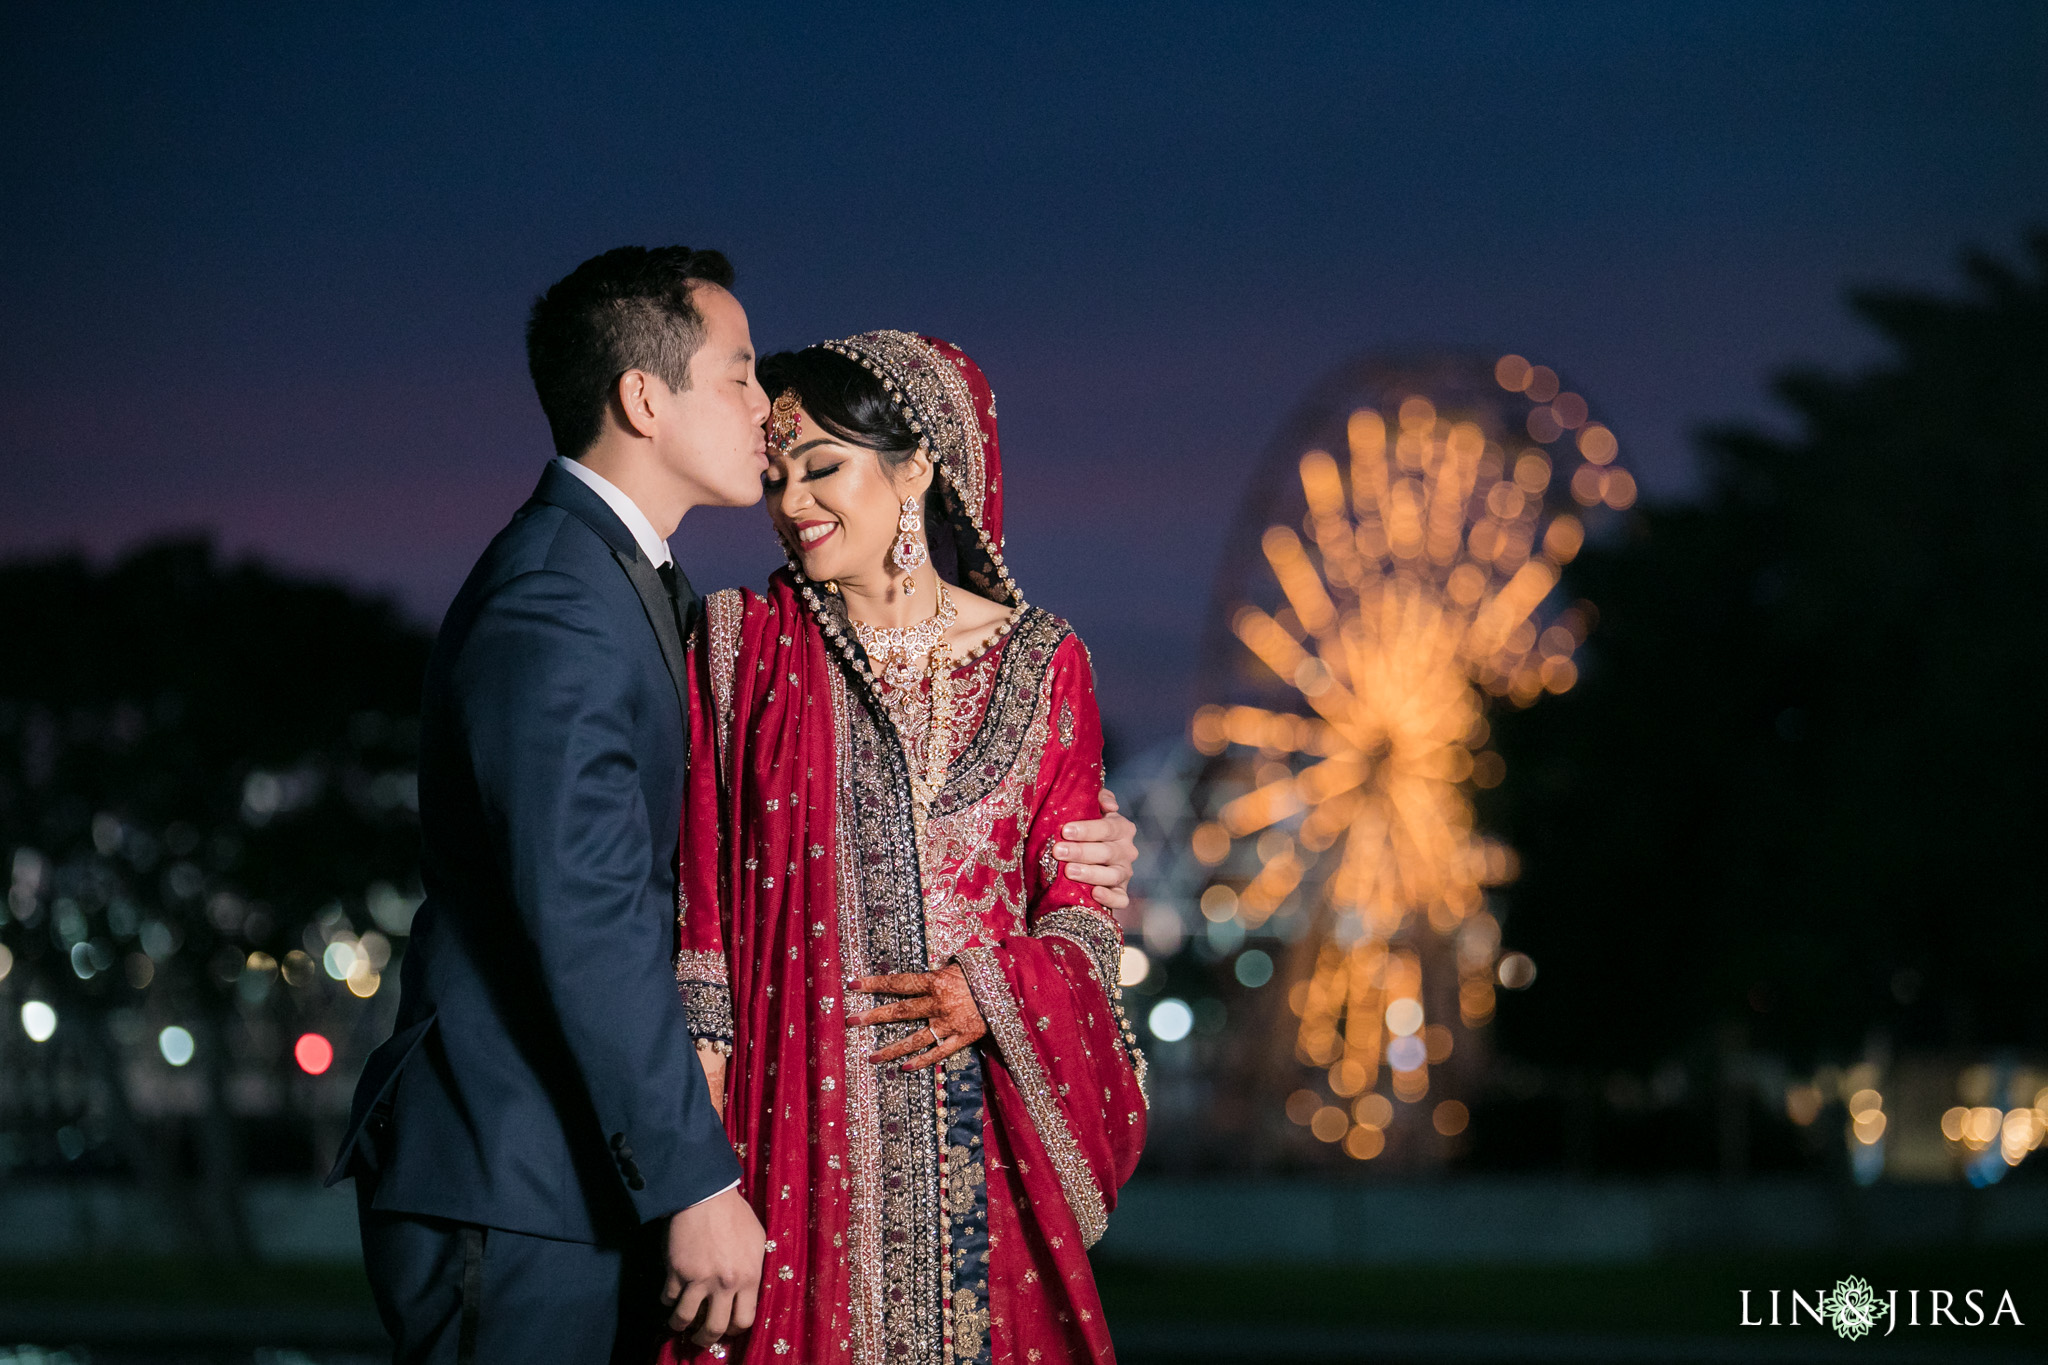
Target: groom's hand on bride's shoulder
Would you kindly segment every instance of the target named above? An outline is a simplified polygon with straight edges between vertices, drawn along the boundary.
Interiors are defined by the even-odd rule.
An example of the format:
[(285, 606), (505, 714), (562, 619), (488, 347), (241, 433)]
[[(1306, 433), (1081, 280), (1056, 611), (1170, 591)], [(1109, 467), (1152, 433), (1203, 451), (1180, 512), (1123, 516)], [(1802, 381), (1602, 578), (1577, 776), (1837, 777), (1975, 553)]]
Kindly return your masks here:
[(735, 1187), (671, 1215), (667, 1241), (668, 1268), (662, 1299), (671, 1309), (670, 1327), (700, 1346), (710, 1346), (726, 1336), (744, 1332), (754, 1325), (765, 1247), (765, 1232), (751, 1205)]
[(1115, 795), (1105, 788), (1101, 792), (1103, 819), (1071, 822), (1061, 828), (1061, 841), (1055, 845), (1054, 856), (1064, 862), (1066, 875), (1076, 881), (1091, 885), (1096, 902), (1111, 910), (1123, 909), (1130, 903), (1127, 888), (1136, 860), (1135, 825), (1121, 814)]

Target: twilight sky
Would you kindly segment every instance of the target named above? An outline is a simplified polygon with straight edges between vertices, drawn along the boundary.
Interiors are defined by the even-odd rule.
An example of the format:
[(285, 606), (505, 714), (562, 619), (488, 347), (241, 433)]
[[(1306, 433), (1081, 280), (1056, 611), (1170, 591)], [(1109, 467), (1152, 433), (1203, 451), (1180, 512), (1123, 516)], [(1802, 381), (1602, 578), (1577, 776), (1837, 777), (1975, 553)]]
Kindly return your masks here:
[[(1878, 281), (1949, 288), (1959, 247), (2011, 251), (2021, 228), (2048, 220), (2048, 7), (2036, 3), (1614, 4), (704, 8), (174, 7), (178, 15), (77, 6), (9, 7), (0, 44), (0, 557), (80, 547), (102, 556), (161, 533), (210, 528), (229, 549), (393, 593), (433, 622), (479, 550), (530, 490), (549, 443), (525, 376), (519, 333), (530, 297), (585, 256), (617, 243), (717, 245), (735, 258), (756, 341), (767, 350), (881, 325), (953, 338), (986, 366), (1000, 400), (1011, 502), (1010, 557), (1029, 598), (1070, 618), (1094, 649), (1110, 726), (1133, 745), (1177, 729), (1223, 528), (1271, 431), (1319, 372), (1355, 352), (1423, 343), (1517, 351), (1559, 368), (1614, 428), (1650, 497), (1684, 497), (1693, 479), (1688, 431), (1703, 420), (1771, 419), (1763, 381), (1786, 362), (1852, 365), (1874, 354), (1839, 305), (1845, 284)], [(757, 510), (692, 513), (673, 543), (699, 587), (761, 581), (779, 559)]]

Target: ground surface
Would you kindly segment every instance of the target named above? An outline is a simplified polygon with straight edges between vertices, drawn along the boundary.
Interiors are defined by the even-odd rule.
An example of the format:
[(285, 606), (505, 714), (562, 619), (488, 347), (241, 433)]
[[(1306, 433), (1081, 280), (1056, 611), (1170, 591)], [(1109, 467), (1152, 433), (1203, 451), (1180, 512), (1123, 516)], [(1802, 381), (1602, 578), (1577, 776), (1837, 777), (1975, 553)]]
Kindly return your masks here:
[[(1375, 1365), (1504, 1365), (1508, 1362), (1642, 1362), (2048, 1361), (2048, 1246), (1869, 1255), (1697, 1258), (1644, 1265), (1553, 1267), (1198, 1268), (1103, 1264), (1097, 1274), (1124, 1365), (1162, 1365), (1166, 1362), (1371, 1362)], [(232, 1266), (155, 1260), (0, 1266), (0, 1365), (364, 1365), (379, 1358), (380, 1333), (361, 1271), (349, 1266)], [(2024, 1326), (1901, 1328), (1892, 1336), (1845, 1343), (1827, 1328), (1741, 1328), (1740, 1291), (1747, 1287), (1760, 1314), (1772, 1287), (1818, 1291), (1854, 1273), (1880, 1290), (1913, 1288), (2013, 1292)]]

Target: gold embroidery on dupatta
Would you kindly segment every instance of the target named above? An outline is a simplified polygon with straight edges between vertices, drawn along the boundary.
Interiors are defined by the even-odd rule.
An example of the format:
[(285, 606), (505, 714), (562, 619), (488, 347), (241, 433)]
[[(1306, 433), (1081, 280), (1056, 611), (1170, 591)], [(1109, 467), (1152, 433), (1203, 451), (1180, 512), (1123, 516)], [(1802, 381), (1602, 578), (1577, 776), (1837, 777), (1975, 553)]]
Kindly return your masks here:
[(706, 625), (706, 644), (716, 728), (720, 773), (726, 771), (730, 744), (736, 663), (745, 609), (744, 596), (738, 589), (721, 589), (704, 598), (704, 617)]
[(1056, 1092), (1045, 1076), (1005, 976), (990, 949), (977, 947), (965, 949), (956, 957), (1006, 1065), (1012, 1073), (1030, 1117), (1058, 1177), (1068, 1205), (1081, 1231), (1084, 1248), (1094, 1246), (1107, 1230), (1107, 1214), (1102, 1193), (1065, 1120)]
[[(856, 1340), (872, 1343), (873, 1356), (855, 1355), (862, 1363), (942, 1362), (946, 1354), (947, 1268), (943, 1232), (939, 1075), (866, 1063), (867, 1053), (914, 1033), (921, 1024), (897, 1023), (851, 1029), (847, 1040), (849, 1142), (854, 1154), (855, 1245), (849, 1263), (854, 1285)], [(901, 746), (834, 670), (833, 707), (838, 744), (841, 894), (841, 951), (849, 976), (928, 970), (917, 853)], [(859, 994), (846, 1001), (850, 1013), (882, 1001)]]
[[(961, 763), (940, 804), (948, 812), (927, 822), (932, 843), (925, 865), (940, 869), (950, 887), (966, 872), (992, 866), (993, 858), (984, 828), (1005, 817), (1021, 822), (1017, 855), (991, 878), (990, 899), (1006, 893), (1020, 922), (1027, 893), (1020, 861), (1050, 731), (1056, 651), (1070, 632), (1064, 622), (1035, 608), (1025, 613), (1006, 645), (1000, 679), (973, 745), (974, 763)], [(1094, 1246), (1108, 1226), (1104, 1198), (1068, 1126), (1053, 1087), (1048, 1084), (1001, 968), (986, 947), (966, 946), (954, 954), (989, 1025), (991, 1035), (1015, 1077), (1032, 1122), (1053, 1164), (1086, 1246)], [(971, 803), (960, 798), (967, 792), (977, 793)]]
[(1061, 937), (1083, 949), (1112, 1014), (1120, 1043), (1148, 1110), (1149, 1106), (1149, 1062), (1139, 1045), (1125, 1009), (1120, 978), (1121, 931), (1106, 914), (1086, 908), (1063, 908), (1042, 916), (1033, 932), (1034, 938)]

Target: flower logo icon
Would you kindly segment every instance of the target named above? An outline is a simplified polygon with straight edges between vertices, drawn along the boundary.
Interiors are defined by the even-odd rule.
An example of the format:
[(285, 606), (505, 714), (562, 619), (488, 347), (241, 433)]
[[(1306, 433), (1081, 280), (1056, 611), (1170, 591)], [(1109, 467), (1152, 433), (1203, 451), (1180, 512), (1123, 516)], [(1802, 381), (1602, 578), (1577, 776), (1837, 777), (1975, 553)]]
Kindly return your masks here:
[(1823, 1297), (1820, 1307), (1838, 1336), (1847, 1339), (1859, 1339), (1872, 1329), (1887, 1310), (1886, 1305), (1879, 1301), (1875, 1290), (1861, 1277), (1851, 1276), (1838, 1281), (1832, 1292)]

